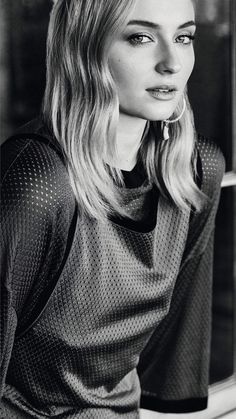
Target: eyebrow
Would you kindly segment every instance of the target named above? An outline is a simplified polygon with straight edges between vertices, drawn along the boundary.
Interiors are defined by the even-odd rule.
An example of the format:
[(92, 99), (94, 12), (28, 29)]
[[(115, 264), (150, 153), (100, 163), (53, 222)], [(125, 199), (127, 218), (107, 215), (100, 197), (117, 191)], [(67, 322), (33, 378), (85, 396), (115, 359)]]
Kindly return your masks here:
[[(128, 26), (131, 25), (137, 25), (144, 26), (156, 29), (160, 29), (161, 27), (160, 25), (150, 21), (142, 20), (132, 20), (128, 22)], [(191, 26), (196, 26), (196, 23), (192, 20), (187, 22), (186, 22), (182, 24), (178, 27), (178, 29), (182, 29)]]

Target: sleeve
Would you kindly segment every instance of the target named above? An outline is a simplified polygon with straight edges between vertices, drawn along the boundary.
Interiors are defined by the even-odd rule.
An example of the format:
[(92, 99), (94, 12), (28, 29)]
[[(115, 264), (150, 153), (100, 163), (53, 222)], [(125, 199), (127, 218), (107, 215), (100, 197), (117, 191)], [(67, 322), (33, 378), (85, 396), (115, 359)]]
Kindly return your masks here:
[(211, 310), (214, 234), (215, 218), (219, 201), (221, 180), (224, 172), (224, 159), (220, 151), (213, 143), (203, 140), (199, 143), (199, 149), (203, 173), (202, 190), (207, 197), (206, 205), (200, 213), (194, 215), (191, 220), (185, 251), (172, 298), (169, 313), (154, 333), (141, 355), (138, 370), (142, 392), (141, 401), (141, 407), (161, 412), (176, 413), (184, 413), (201, 410), (207, 408), (209, 373), (211, 327)]
[(47, 145), (28, 139), (16, 138), (8, 141), (3, 146), (1, 155), (4, 169), (2, 174), (1, 197), (1, 235), (2, 239), (1, 254), (1, 283), (0, 354), (0, 399), (4, 391), (4, 385), (15, 337), (27, 327), (37, 307), (38, 302), (45, 289), (51, 286), (51, 281), (60, 268), (66, 251), (69, 227), (73, 217), (74, 205), (60, 159)]

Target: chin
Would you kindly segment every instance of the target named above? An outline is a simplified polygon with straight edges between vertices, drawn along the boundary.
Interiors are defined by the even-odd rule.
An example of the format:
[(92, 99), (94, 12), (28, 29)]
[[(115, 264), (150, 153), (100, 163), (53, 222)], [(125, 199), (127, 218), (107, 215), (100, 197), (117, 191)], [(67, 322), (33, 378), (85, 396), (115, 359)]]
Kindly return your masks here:
[(161, 111), (159, 110), (158, 112), (154, 110), (152, 111), (148, 111), (140, 113), (137, 115), (136, 116), (143, 119), (151, 121), (162, 121), (171, 117), (174, 112), (175, 108), (173, 110), (166, 112), (168, 111)]
[(172, 102), (160, 102), (154, 105), (152, 104), (147, 104), (147, 106), (143, 106), (138, 109), (137, 110), (133, 109), (133, 112), (129, 112), (135, 116), (146, 120), (153, 121), (160, 121), (171, 118), (178, 104), (178, 102), (174, 101)]
[(145, 107), (143, 103), (142, 102), (141, 106), (134, 108), (128, 107), (124, 108), (120, 107), (120, 111), (125, 114), (136, 118), (152, 121), (161, 121), (167, 119), (169, 119), (173, 114), (177, 106), (178, 102), (177, 103), (169, 102), (160, 102), (157, 104), (147, 104)]
[(160, 121), (171, 118), (177, 107), (179, 102), (179, 96), (177, 99), (177, 96), (174, 100), (168, 101), (159, 101), (154, 104), (147, 104), (143, 110), (143, 114), (145, 114), (146, 118), (151, 121)]

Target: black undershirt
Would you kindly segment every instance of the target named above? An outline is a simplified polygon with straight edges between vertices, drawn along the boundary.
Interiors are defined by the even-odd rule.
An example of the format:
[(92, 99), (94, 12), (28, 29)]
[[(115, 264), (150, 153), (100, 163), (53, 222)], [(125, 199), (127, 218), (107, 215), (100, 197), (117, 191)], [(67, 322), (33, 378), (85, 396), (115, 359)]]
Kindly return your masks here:
[[(135, 221), (129, 218), (112, 216), (110, 217), (112, 221), (119, 225), (134, 231), (146, 233), (151, 231), (155, 228), (156, 222), (157, 208), (159, 193), (157, 188), (154, 184), (152, 190), (148, 192), (151, 204), (149, 208), (147, 213), (143, 214), (143, 219), (139, 221)], [(130, 171), (122, 170), (123, 180), (124, 178), (125, 187), (129, 189), (138, 188), (142, 186), (147, 178), (142, 162), (138, 161), (134, 168)]]
[[(151, 231), (155, 228), (156, 222), (158, 201), (159, 197), (159, 190), (154, 184), (152, 190), (149, 192), (151, 205), (149, 209), (147, 215), (146, 213), (141, 221), (135, 221), (129, 218), (111, 216), (111, 220), (117, 224), (127, 228), (134, 231), (146, 233)], [(138, 161), (134, 168), (130, 171), (122, 170), (123, 177), (126, 189), (127, 188), (129, 189), (141, 187), (147, 178), (142, 162)], [(202, 166), (200, 157), (198, 152), (197, 159), (197, 175), (195, 181), (198, 187), (201, 188), (202, 180)], [(194, 211), (192, 210), (190, 214), (190, 221), (191, 221)]]
[(131, 171), (128, 171), (122, 170), (123, 180), (124, 178), (125, 187), (130, 189), (133, 188), (137, 188), (141, 186), (143, 184), (147, 177), (144, 170), (142, 163), (139, 160)]

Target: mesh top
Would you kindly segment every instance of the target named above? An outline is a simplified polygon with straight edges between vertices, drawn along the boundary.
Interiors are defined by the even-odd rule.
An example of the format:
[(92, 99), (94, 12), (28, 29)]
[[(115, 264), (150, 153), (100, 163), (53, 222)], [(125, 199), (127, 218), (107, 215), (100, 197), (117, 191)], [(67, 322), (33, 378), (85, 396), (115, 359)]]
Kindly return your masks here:
[[(152, 403), (160, 410), (176, 411), (179, 407), (185, 412), (191, 400), (191, 410), (204, 408), (207, 395), (210, 327), (212, 238), (224, 163), (220, 152), (213, 143), (199, 138), (198, 145), (203, 171), (202, 190), (211, 198), (202, 213), (192, 217), (189, 224), (189, 212), (183, 213), (160, 195), (158, 203), (156, 227), (147, 233), (132, 230), (113, 221), (98, 221), (79, 215), (62, 157), (49, 139), (36, 134), (15, 136), (3, 145), (2, 227), (3, 231), (3, 247), (1, 319), (1, 391), (5, 401), (31, 417), (90, 418), (137, 418), (140, 404)], [(148, 211), (153, 193), (153, 185), (145, 182), (141, 187), (123, 190), (124, 203), (135, 221)]]

